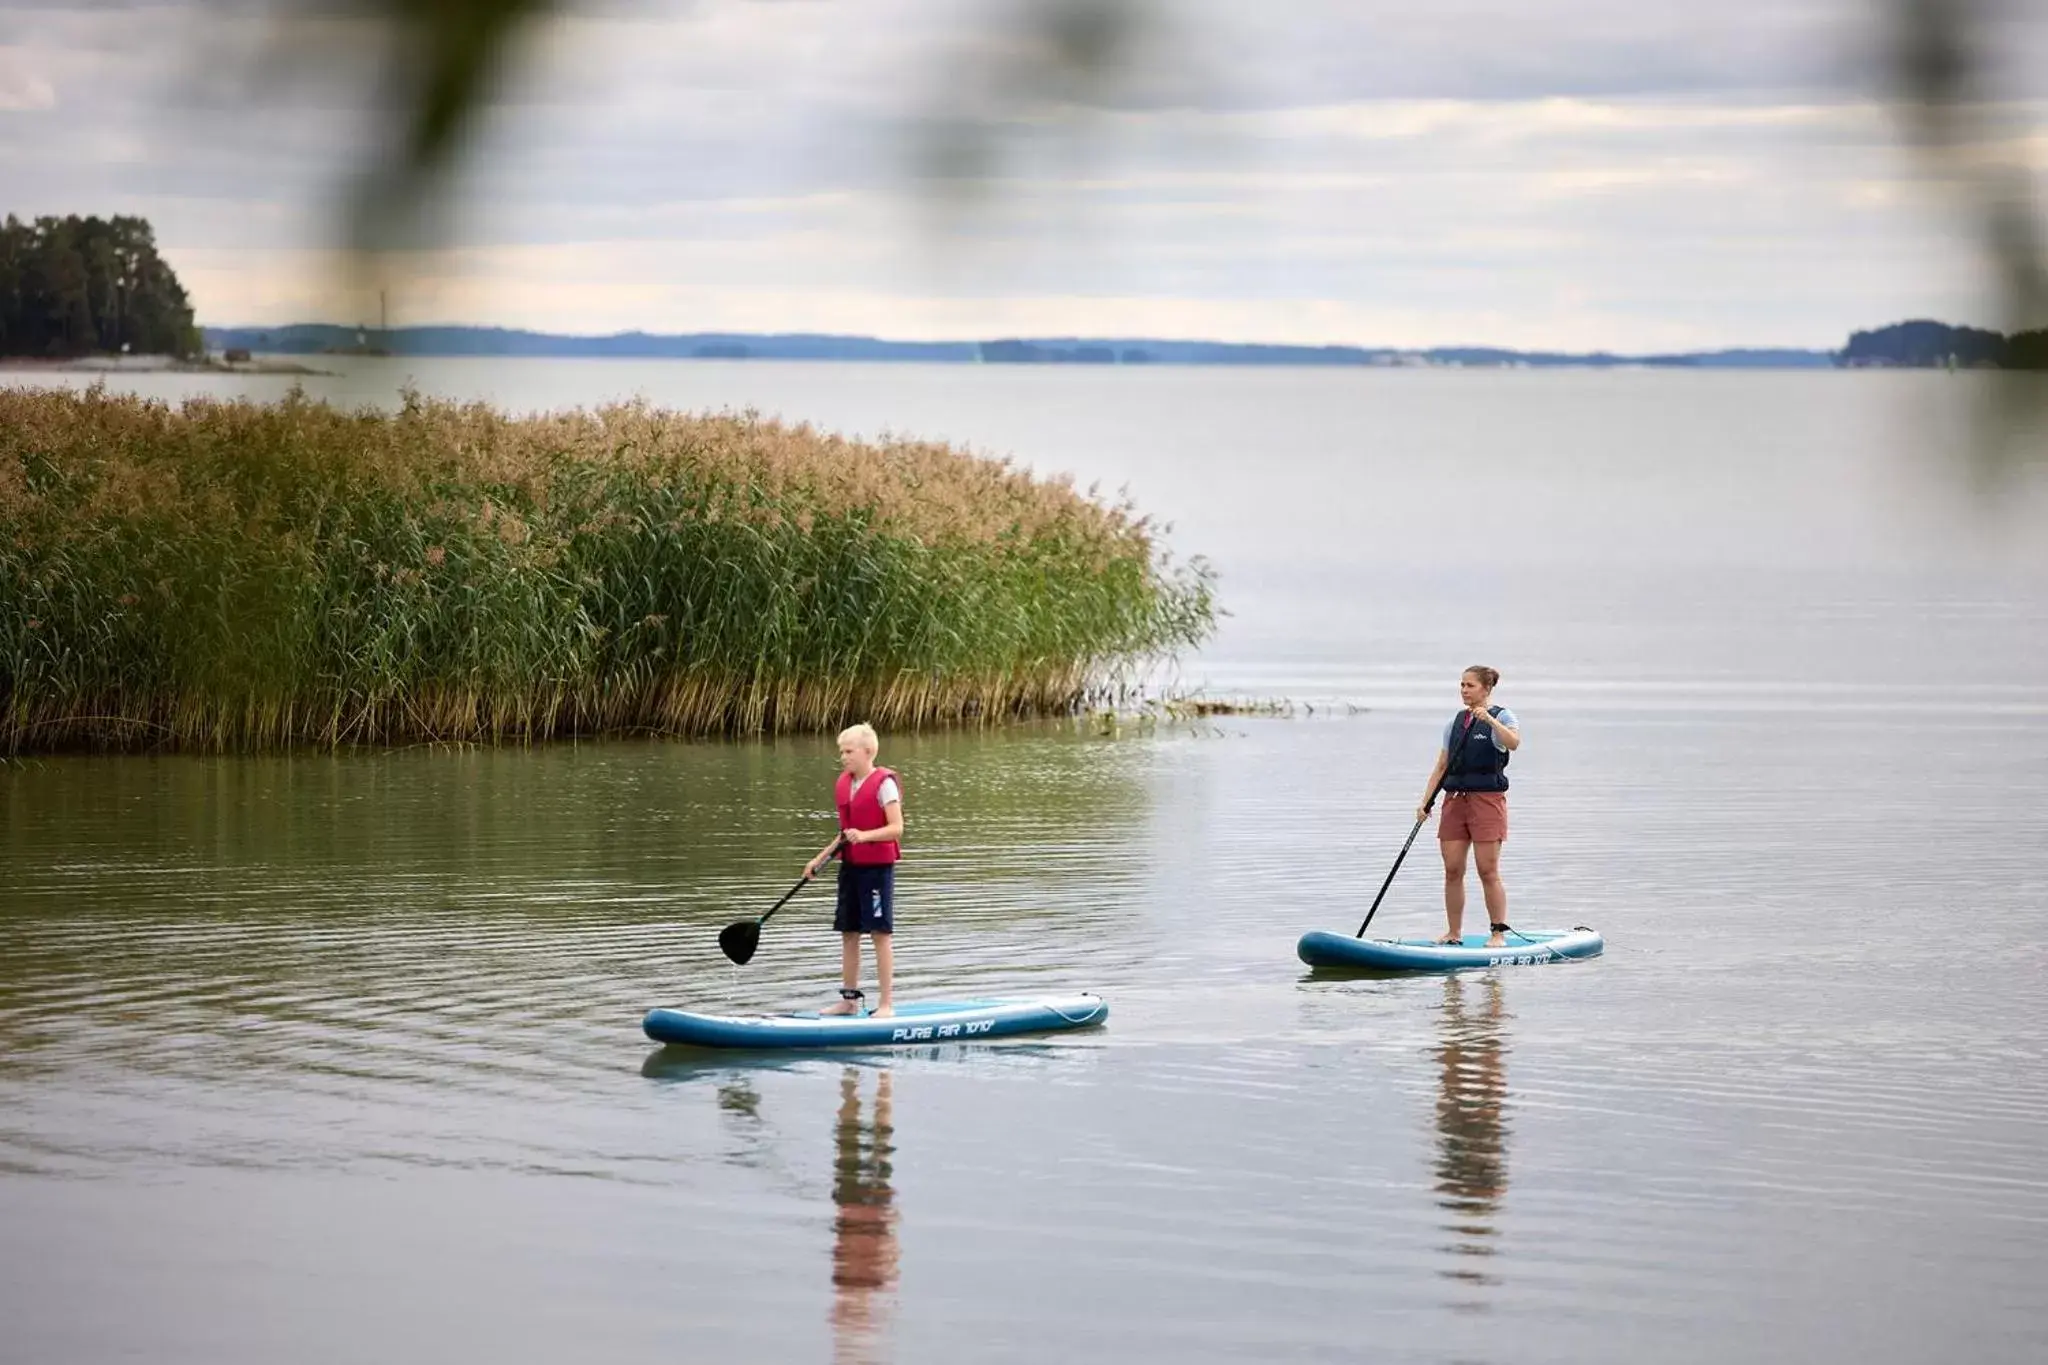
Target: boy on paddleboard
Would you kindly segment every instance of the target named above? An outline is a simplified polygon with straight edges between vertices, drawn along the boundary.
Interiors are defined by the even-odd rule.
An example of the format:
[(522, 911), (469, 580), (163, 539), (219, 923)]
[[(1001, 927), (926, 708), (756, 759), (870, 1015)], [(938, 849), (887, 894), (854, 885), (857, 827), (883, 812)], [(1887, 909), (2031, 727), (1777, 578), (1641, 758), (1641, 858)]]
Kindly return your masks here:
[(858, 988), (860, 968), (860, 937), (865, 932), (873, 941), (880, 995), (872, 1015), (885, 1018), (893, 1014), (893, 874), (903, 833), (901, 791), (895, 772), (877, 765), (878, 737), (872, 726), (862, 722), (846, 729), (837, 737), (842, 771), (836, 782), (835, 799), (842, 834), (805, 865), (804, 878), (813, 878), (841, 844), (834, 926), (842, 935), (842, 986), (839, 1001), (820, 1013), (834, 1015), (860, 1013), (865, 994)]
[(1445, 870), (1444, 894), (1448, 931), (1436, 942), (1449, 945), (1461, 944), (1465, 894), (1464, 881), (1468, 852), (1476, 863), (1491, 927), (1486, 947), (1505, 945), (1507, 896), (1499, 872), (1499, 859), (1507, 833), (1506, 769), (1510, 753), (1521, 746), (1518, 721), (1509, 709), (1489, 704), (1500, 674), (1491, 667), (1473, 666), (1461, 675), (1460, 690), (1463, 707), (1446, 726), (1438, 758), (1431, 771), (1424, 802), (1416, 811), (1418, 822), (1427, 819), (1440, 781), (1445, 801), (1438, 836)]

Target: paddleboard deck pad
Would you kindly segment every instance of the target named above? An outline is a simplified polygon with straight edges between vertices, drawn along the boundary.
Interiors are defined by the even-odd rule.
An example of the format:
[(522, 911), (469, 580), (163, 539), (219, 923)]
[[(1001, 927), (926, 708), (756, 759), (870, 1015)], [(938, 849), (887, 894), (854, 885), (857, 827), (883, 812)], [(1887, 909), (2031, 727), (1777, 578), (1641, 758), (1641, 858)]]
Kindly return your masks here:
[(816, 1048), (913, 1046), (968, 1041), (1087, 1028), (1103, 1024), (1109, 1011), (1105, 1002), (1096, 995), (1085, 993), (1059, 997), (901, 1003), (887, 1019), (863, 1015), (824, 1015), (814, 1012), (744, 1016), (713, 1015), (660, 1007), (646, 1014), (642, 1027), (648, 1037), (661, 1043), (714, 1048)]
[(1530, 965), (1597, 956), (1604, 950), (1604, 940), (1596, 930), (1581, 925), (1569, 930), (1514, 931), (1508, 934), (1505, 946), (1488, 948), (1485, 934), (1467, 934), (1459, 945), (1438, 944), (1428, 939), (1366, 939), (1325, 931), (1312, 931), (1303, 935), (1296, 946), (1299, 959), (1313, 967), (1348, 967), (1390, 970), (1439, 971), (1514, 965)]

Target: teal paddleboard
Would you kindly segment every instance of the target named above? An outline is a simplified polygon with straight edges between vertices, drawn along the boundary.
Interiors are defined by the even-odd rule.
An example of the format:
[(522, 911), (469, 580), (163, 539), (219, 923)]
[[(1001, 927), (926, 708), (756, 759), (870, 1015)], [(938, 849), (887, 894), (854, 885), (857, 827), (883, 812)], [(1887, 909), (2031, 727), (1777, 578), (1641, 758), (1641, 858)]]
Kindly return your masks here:
[(1532, 965), (1598, 956), (1604, 949), (1604, 939), (1596, 930), (1581, 925), (1569, 930), (1514, 931), (1508, 934), (1505, 946), (1488, 948), (1485, 934), (1467, 934), (1459, 945), (1439, 944), (1427, 938), (1367, 939), (1326, 931), (1312, 931), (1303, 935), (1296, 946), (1299, 959), (1313, 967), (1355, 967), (1387, 970), (1438, 971), (1516, 965)]
[(897, 1005), (892, 1016), (824, 1015), (813, 1011), (770, 1015), (715, 1015), (660, 1007), (647, 1013), (642, 1028), (649, 1038), (668, 1044), (717, 1048), (866, 1048), (964, 1042), (1094, 1027), (1106, 1021), (1109, 1008), (1099, 996), (1084, 993), (1059, 997), (906, 1003)]

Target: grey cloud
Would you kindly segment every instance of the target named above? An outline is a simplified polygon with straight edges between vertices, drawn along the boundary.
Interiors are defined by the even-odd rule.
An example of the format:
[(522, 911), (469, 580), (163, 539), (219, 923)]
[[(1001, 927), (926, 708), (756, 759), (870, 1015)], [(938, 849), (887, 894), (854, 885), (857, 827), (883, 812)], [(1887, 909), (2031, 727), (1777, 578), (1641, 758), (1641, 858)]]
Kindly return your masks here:
[(1264, 99), (1310, 105), (1368, 98), (1526, 99), (1553, 96), (1646, 96), (1828, 88), (1840, 84), (1836, 54), (1870, 6), (1862, 0), (1757, 0), (1704, 7), (1687, 0), (1575, 0), (1571, 3), (1500, 4), (1489, 0), (1437, 0), (1423, 7), (1375, 0), (1349, 4), (1331, 0), (1310, 6), (1321, 22), (1289, 27), (1290, 42), (1251, 49), (1269, 60), (1250, 82)]
[[(884, 99), (974, 94), (996, 77), (1012, 86), (1012, 101), (1128, 108), (1273, 108), (1381, 98), (1525, 99), (1550, 95), (1638, 95), (1836, 87), (1842, 85), (1843, 55), (1884, 0), (1757, 0), (1711, 7), (1684, 0), (1434, 0), (1428, 6), (1393, 0), (1120, 0), (869, 0), (861, 4), (812, 0), (563, 0), (562, 13), (587, 22), (642, 26), (658, 46), (619, 66), (693, 83), (775, 85), (781, 73), (800, 69), (809, 92)], [(348, 29), (364, 32), (367, 5), (339, 0), (195, 0), (135, 7), (106, 3), (57, 11), (0, 0), (0, 12), (22, 15), (29, 37), (99, 51), (155, 52), (174, 27), (220, 39), (271, 22), (291, 47), (326, 48)], [(1092, 3), (1135, 18), (1108, 79), (1060, 82), (1061, 64), (1040, 63), (1044, 89), (1030, 89), (1032, 16)], [(584, 99), (603, 94), (608, 72), (569, 74), (563, 88)], [(734, 35), (754, 45), (702, 48), (708, 40)], [(365, 54), (355, 50), (331, 65), (349, 73)], [(822, 54), (808, 64), (791, 59), (806, 49)], [(364, 82), (357, 98), (367, 105), (374, 87)], [(547, 29), (535, 58), (545, 66)]]

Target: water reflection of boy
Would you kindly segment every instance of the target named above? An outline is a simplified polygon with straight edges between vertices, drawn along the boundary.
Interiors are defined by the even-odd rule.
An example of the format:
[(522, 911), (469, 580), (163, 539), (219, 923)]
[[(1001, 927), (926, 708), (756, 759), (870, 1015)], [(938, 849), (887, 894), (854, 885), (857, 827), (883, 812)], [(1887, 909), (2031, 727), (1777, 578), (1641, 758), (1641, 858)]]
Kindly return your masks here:
[(836, 1361), (849, 1365), (875, 1360), (874, 1346), (882, 1324), (877, 1294), (895, 1287), (899, 1257), (891, 1181), (893, 1145), (891, 1075), (885, 1069), (878, 1074), (872, 1125), (862, 1121), (858, 1068), (849, 1067), (843, 1072), (835, 1138), (833, 1283), (835, 1296), (832, 1312)]
[[(1455, 974), (1446, 976), (1442, 1040), (1437, 1053), (1440, 1069), (1440, 1091), (1437, 1105), (1438, 1151), (1436, 1192), (1439, 1206), (1455, 1215), (1446, 1229), (1464, 1239), (1452, 1248), (1458, 1255), (1493, 1256), (1494, 1218), (1507, 1185), (1504, 1056), (1502, 987), (1497, 977), (1488, 979), (1479, 988), (1486, 994), (1481, 1010), (1467, 1012), (1464, 981)], [(1453, 1270), (1447, 1275), (1485, 1285), (1494, 1280), (1474, 1270)]]

